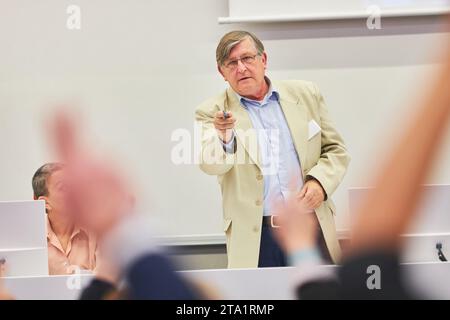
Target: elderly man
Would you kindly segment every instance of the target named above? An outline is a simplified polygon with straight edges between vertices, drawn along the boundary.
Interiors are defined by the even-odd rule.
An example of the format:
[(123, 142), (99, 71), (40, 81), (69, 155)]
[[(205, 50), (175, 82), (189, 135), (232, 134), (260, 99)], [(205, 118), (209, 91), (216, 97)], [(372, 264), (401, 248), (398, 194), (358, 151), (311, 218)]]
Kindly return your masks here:
[(63, 177), (64, 165), (57, 163), (47, 163), (40, 167), (33, 176), (32, 184), (35, 200), (44, 200), (47, 216), (47, 237), (48, 249), (49, 271), (50, 275), (68, 274), (73, 273), (78, 270), (94, 270), (97, 263), (96, 249), (97, 249), (95, 237), (90, 233), (76, 225), (66, 209), (65, 188), (65, 183)]
[(335, 208), (330, 198), (343, 178), (350, 160), (342, 139), (332, 124), (323, 99), (316, 85), (305, 81), (272, 81), (265, 75), (267, 56), (262, 43), (254, 34), (244, 31), (233, 31), (224, 35), (217, 46), (216, 55), (218, 70), (230, 87), (223, 93), (201, 104), (196, 111), (196, 120), (202, 123), (202, 147), (200, 167), (205, 173), (218, 176), (223, 198), (224, 229), (227, 239), (228, 268), (287, 266), (286, 256), (272, 236), (272, 229), (277, 227), (277, 204), (283, 203), (293, 192), (317, 217), (321, 230), (319, 240), (324, 258), (336, 263), (341, 255), (334, 222)]

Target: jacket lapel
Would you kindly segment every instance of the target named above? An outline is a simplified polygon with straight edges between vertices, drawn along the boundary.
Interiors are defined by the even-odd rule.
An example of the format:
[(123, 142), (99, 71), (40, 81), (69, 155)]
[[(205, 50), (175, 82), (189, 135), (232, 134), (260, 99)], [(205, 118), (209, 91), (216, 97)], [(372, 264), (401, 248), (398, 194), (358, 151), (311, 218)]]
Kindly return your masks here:
[(289, 128), (300, 162), (303, 172), (305, 172), (307, 168), (306, 157), (307, 153), (308, 131), (308, 116), (307, 109), (302, 104), (298, 97), (292, 96), (281, 83), (276, 83), (276, 88), (280, 95), (280, 104)]

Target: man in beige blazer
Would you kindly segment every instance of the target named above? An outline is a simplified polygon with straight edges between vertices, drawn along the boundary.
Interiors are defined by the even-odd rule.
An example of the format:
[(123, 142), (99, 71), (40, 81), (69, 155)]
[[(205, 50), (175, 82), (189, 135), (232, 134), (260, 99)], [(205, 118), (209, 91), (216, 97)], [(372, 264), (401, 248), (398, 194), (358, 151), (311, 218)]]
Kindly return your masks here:
[(330, 197), (343, 179), (350, 159), (342, 139), (332, 123), (323, 99), (316, 85), (305, 81), (272, 81), (266, 76), (267, 56), (262, 43), (254, 34), (244, 31), (233, 31), (223, 36), (216, 50), (217, 69), (230, 86), (225, 92), (201, 104), (196, 111), (196, 120), (202, 124), (202, 135), (200, 167), (208, 175), (217, 175), (223, 198), (223, 228), (227, 238), (228, 268), (245, 268), (283, 266), (288, 265), (287, 258), (273, 237), (273, 228), (286, 227), (277, 225), (277, 208), (292, 193), (310, 209), (311, 214), (315, 212), (322, 231), (318, 240), (323, 243), (323, 256), (334, 262), (339, 261), (340, 251), (334, 220), (335, 207)]

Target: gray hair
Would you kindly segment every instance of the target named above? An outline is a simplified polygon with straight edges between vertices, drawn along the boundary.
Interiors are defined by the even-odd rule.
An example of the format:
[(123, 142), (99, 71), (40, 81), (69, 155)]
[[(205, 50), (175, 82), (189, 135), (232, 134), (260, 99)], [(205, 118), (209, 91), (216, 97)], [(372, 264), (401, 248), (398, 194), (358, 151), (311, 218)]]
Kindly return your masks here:
[(236, 31), (232, 31), (224, 35), (221, 39), (216, 49), (216, 60), (218, 65), (221, 67), (228, 58), (231, 51), (234, 47), (242, 41), (246, 39), (251, 39), (253, 42), (258, 53), (258, 55), (262, 55), (264, 51), (264, 46), (260, 40), (253, 33), (246, 31), (238, 30)]
[(47, 180), (53, 173), (59, 170), (63, 169), (64, 165), (60, 163), (46, 163), (39, 168), (34, 174), (32, 179), (32, 183), (33, 193), (34, 199), (38, 199), (41, 196), (48, 196)]

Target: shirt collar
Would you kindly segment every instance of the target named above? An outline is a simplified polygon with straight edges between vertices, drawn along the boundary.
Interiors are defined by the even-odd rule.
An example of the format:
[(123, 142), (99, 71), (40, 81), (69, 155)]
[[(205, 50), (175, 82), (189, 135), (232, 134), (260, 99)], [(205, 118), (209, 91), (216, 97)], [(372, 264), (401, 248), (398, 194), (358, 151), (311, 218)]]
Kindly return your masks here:
[[(46, 214), (47, 232), (47, 237), (48, 239), (52, 239), (53, 236), (56, 237), (56, 235), (53, 230), (51, 226), (50, 221), (47, 214)], [(75, 227), (70, 238), (71, 239), (81, 232), (83, 232), (88, 235), (87, 231), (79, 227), (75, 226)]]
[(261, 107), (267, 104), (268, 100), (271, 99), (279, 100), (279, 92), (273, 87), (272, 83), (268, 77), (265, 77), (265, 82), (269, 85), (269, 89), (262, 101), (253, 100), (242, 96), (240, 95), (236, 92), (235, 93), (238, 99), (242, 104), (245, 108), (247, 105), (251, 105)]

